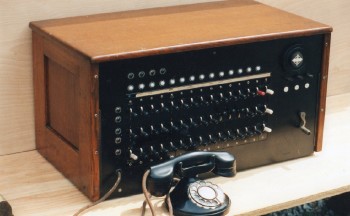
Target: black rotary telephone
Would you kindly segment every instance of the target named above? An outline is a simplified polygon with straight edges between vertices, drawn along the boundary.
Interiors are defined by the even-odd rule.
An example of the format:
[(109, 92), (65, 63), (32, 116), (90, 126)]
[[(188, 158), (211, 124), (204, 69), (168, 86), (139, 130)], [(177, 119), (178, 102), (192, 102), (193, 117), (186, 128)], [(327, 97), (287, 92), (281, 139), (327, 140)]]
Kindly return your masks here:
[[(174, 178), (177, 177), (181, 179), (169, 195), (174, 215), (179, 216), (192, 216), (196, 215), (207, 216), (216, 216), (223, 215), (227, 212), (231, 202), (228, 196), (216, 185), (208, 181), (201, 180), (197, 178), (198, 174), (210, 172), (225, 177), (233, 177), (236, 173), (236, 162), (233, 156), (226, 152), (191, 152), (172, 159), (163, 163), (151, 167), (147, 179), (147, 187), (149, 192), (155, 196), (163, 196), (168, 194), (173, 184)], [(167, 206), (169, 210), (169, 204)]]

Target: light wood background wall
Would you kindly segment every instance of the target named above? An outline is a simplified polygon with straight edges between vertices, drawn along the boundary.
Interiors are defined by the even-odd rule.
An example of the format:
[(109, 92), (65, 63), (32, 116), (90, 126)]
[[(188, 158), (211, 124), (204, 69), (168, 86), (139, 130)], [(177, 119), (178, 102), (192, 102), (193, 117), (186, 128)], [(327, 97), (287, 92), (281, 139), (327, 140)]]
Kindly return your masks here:
[[(201, 2), (205, 2), (206, 0), (101, 0), (24, 0), (0, 0), (0, 155), (10, 154), (35, 149), (32, 74), (31, 51), (31, 32), (27, 25), (30, 21), (107, 12), (137, 9), (143, 8)], [(350, 0), (304, 0), (300, 1), (290, 0), (258, 0), (261, 2), (334, 26), (331, 54), (331, 60), (328, 96), (349, 92), (350, 74), (350, 36)]]

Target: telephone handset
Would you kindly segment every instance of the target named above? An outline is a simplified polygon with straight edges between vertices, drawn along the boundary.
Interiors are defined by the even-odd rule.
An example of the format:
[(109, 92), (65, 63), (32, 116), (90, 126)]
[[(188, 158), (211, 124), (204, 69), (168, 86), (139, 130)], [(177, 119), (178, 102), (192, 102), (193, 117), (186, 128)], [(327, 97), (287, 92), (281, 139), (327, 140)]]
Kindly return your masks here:
[(181, 179), (169, 195), (173, 211), (175, 216), (191, 216), (189, 215), (215, 216), (224, 215), (227, 211), (230, 205), (230, 199), (218, 186), (210, 182), (201, 180), (197, 178), (198, 174), (210, 172), (225, 177), (233, 177), (236, 173), (236, 162), (233, 156), (226, 152), (191, 152), (172, 159), (160, 164), (152, 166), (150, 169), (149, 175), (147, 178), (147, 188), (150, 193), (155, 196), (163, 196), (168, 194), (173, 184), (174, 177), (177, 177)]

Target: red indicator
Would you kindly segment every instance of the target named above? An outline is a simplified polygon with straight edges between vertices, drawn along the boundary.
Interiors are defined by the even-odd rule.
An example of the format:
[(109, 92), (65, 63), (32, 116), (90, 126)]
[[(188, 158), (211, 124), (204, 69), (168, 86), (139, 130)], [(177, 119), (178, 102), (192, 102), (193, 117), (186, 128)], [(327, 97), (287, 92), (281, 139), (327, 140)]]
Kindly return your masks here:
[(257, 94), (261, 96), (265, 96), (267, 94), (263, 91), (259, 90), (258, 89)]

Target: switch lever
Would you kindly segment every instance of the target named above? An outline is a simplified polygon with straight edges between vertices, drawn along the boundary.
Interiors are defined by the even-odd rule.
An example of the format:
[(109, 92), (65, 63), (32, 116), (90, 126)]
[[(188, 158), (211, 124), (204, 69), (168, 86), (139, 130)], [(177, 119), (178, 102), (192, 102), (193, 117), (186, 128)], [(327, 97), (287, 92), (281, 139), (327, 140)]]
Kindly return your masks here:
[(305, 134), (310, 135), (311, 133), (310, 129), (306, 128), (306, 113), (304, 112), (300, 112), (299, 115), (301, 120), (300, 127), (300, 128)]

